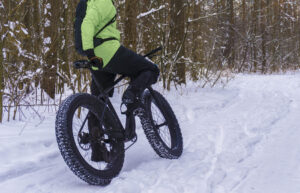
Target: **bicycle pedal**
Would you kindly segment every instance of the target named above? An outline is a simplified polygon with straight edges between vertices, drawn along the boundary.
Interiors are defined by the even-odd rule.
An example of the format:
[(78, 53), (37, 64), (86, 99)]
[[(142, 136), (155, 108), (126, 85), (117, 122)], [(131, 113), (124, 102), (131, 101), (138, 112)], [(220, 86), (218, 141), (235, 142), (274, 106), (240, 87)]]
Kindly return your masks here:
[(137, 141), (137, 135), (135, 135), (134, 138), (133, 137), (130, 141), (134, 143)]
[(122, 139), (122, 141), (125, 137), (125, 135), (123, 131), (117, 130), (108, 130), (104, 132), (106, 134), (110, 137), (108, 138), (117, 139), (117, 140)]
[(134, 138), (129, 141), (126, 142), (131, 142), (130, 146), (129, 144), (128, 147), (125, 148), (125, 152), (126, 151), (136, 143), (138, 138), (137, 139), (137, 134)]
[(131, 142), (129, 141), (133, 142), (137, 137), (137, 135), (138, 134), (135, 133), (131, 134), (131, 135), (126, 137), (124, 141), (125, 142)]

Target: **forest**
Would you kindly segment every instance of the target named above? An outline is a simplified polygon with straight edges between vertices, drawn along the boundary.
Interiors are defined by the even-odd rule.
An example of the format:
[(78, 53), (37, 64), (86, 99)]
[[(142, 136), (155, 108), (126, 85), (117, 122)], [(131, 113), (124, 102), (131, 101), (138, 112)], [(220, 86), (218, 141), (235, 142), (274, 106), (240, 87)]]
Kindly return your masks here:
[[(235, 73), (256, 73), (260, 74), (273, 73), (279, 73), (300, 69), (300, 0), (142, 0), (114, 0), (118, 13), (118, 27), (121, 32), (121, 44), (141, 54), (145, 53), (162, 45), (163, 49), (153, 61), (159, 65), (161, 72), (160, 80), (164, 88), (168, 90), (182, 86), (193, 80), (201, 87), (208, 86), (212, 87), (219, 82), (226, 81)], [(0, 51), (0, 122), (2, 122), (3, 114), (8, 113), (7, 119), (15, 119), (16, 113), (21, 106), (56, 105), (62, 100), (62, 95), (69, 91), (75, 92), (89, 92), (90, 78), (89, 72), (75, 70), (71, 67), (74, 60), (85, 59), (76, 54), (74, 47), (73, 24), (76, 7), (79, 0), (13, 0), (0, 0)]]

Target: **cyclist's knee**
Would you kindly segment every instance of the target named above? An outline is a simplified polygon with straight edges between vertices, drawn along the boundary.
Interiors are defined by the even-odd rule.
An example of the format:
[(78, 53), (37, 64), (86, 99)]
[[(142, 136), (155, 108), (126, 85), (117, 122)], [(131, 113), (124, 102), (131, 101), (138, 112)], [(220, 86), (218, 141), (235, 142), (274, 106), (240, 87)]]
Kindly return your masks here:
[(150, 70), (152, 71), (148, 70), (150, 71), (146, 71), (145, 70), (144, 75), (145, 80), (149, 80), (147, 82), (147, 86), (153, 84), (157, 82), (159, 75), (159, 71), (155, 70)]
[(100, 93), (97, 87), (95, 82), (93, 81), (95, 80), (92, 80), (91, 87), (90, 86), (91, 92), (91, 94), (95, 96), (98, 96)]
[(152, 83), (150, 84), (153, 84), (157, 82), (158, 80), (159, 74), (160, 76), (160, 71), (158, 67), (159, 66), (155, 64), (152, 72)]

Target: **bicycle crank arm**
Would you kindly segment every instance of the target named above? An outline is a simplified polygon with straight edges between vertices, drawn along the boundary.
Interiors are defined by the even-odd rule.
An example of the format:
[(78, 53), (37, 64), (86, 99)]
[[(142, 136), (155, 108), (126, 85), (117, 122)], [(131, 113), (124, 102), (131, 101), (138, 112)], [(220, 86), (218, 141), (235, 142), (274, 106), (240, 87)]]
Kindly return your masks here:
[(124, 141), (125, 139), (125, 135), (124, 131), (116, 130), (108, 130), (104, 131), (104, 134), (108, 135), (110, 139), (111, 138), (116, 139), (116, 140), (120, 140)]

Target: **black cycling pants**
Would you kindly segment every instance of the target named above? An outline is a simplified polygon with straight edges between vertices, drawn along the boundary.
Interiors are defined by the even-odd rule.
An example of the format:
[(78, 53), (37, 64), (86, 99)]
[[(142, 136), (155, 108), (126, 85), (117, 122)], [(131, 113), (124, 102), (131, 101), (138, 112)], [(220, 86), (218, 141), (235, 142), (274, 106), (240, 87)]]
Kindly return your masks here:
[[(157, 81), (159, 74), (159, 70), (157, 66), (142, 56), (137, 54), (134, 52), (122, 46), (121, 46), (108, 64), (102, 70), (94, 72), (94, 76), (103, 88), (104, 89), (111, 87), (116, 76), (118, 74), (124, 75), (130, 77), (131, 81), (130, 84), (141, 89), (144, 89)], [(92, 94), (97, 96), (100, 94), (98, 89), (93, 79), (91, 89)], [(110, 95), (111, 97), (113, 94), (113, 89)]]

